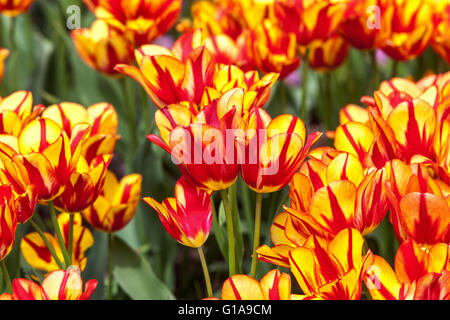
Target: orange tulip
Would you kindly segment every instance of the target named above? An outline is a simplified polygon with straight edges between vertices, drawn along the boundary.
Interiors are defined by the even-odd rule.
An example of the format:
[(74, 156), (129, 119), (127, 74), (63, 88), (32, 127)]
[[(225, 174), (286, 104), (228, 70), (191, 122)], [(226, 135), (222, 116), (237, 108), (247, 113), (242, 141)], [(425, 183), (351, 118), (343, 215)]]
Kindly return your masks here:
[(380, 300), (450, 300), (450, 266), (448, 258), (450, 251), (449, 245), (445, 243), (439, 243), (427, 248), (419, 246), (413, 239), (407, 239), (400, 245), (395, 258), (395, 272), (387, 262), (381, 257), (375, 255), (374, 264), (367, 269), (364, 279), (373, 299)]
[(151, 43), (156, 38), (166, 33), (176, 22), (180, 13), (182, 4), (182, 0), (132, 0), (128, 1), (116, 0), (83, 0), (89, 8), (95, 14), (98, 19), (104, 20), (111, 26), (123, 33), (138, 46)]
[(365, 235), (370, 233), (380, 224), (387, 212), (388, 201), (385, 193), (383, 184), (386, 179), (386, 173), (382, 170), (369, 171), (365, 172), (357, 158), (347, 153), (337, 152), (331, 148), (322, 154), (321, 158), (316, 158), (320, 153), (316, 151), (310, 153), (311, 160), (305, 162), (299, 173), (295, 174), (290, 184), (290, 195), (291, 203), (290, 207), (284, 207), (285, 211), (277, 216), (271, 227), (271, 237), (274, 247), (262, 246), (257, 251), (260, 259), (282, 266), (288, 266), (288, 253), (298, 247), (306, 246), (312, 235), (321, 240), (332, 240), (342, 229), (353, 228)]
[[(54, 271), (59, 269), (59, 267), (39, 234), (35, 232), (23, 237), (20, 244), (22, 254), (28, 264), (34, 268), (47, 271)], [(90, 230), (82, 225), (82, 218), (80, 214), (74, 214), (73, 242), (72, 257), (72, 264), (84, 270), (86, 266), (87, 260), (85, 253), (94, 243), (94, 239)], [(61, 213), (57, 219), (59, 227), (61, 229), (66, 249), (69, 245), (69, 235), (70, 213)], [(48, 233), (44, 233), (52, 246), (56, 254), (61, 261), (64, 261), (62, 250), (56, 237)]]
[(260, 282), (246, 275), (239, 274), (237, 275), (233, 275), (224, 282), (221, 295), (222, 300), (291, 300), (291, 280), (289, 275), (285, 273), (282, 273), (278, 270), (271, 270), (262, 278)]
[(142, 177), (137, 174), (131, 174), (124, 177), (119, 181), (112, 172), (107, 171), (104, 186), (97, 199), (93, 204), (82, 212), (85, 219), (96, 229), (109, 233), (115, 232), (125, 227), (134, 216), (141, 194), (141, 187)]
[(282, 115), (272, 120), (267, 113), (261, 109), (255, 109), (254, 113), (250, 117), (248, 127), (249, 129), (246, 134), (245, 139), (241, 148), (245, 153), (241, 157), (241, 175), (246, 184), (252, 189), (260, 193), (267, 193), (276, 191), (281, 189), (288, 184), (294, 174), (300, 167), (307, 155), (311, 146), (320, 138), (321, 134), (317, 132), (310, 134), (307, 138), (305, 127), (301, 120), (291, 115)]
[(209, 235), (212, 223), (212, 211), (210, 195), (207, 191), (199, 189), (183, 176), (177, 183), (175, 187), (175, 198), (167, 198), (161, 203), (150, 197), (142, 199), (157, 212), (164, 227), (171, 236), (180, 243), (186, 246), (197, 248), (201, 247), (206, 241)]
[(0, 13), (4, 14), (11, 17), (14, 17), (25, 12), (30, 8), (34, 1), (35, 0), (0, 0)]
[(2, 185), (0, 188), (0, 249), (0, 260), (2, 260), (9, 254), (13, 247), (15, 240), (15, 236), (17, 225), (17, 217), (13, 200), (13, 196), (12, 191), (10, 186)]
[(40, 285), (28, 279), (14, 279), (13, 284), (13, 295), (5, 293), (0, 296), (0, 300), (89, 300), (92, 294), (95, 290), (98, 284), (96, 280), (90, 280), (86, 282), (83, 290), (83, 281), (78, 268), (70, 268), (67, 270), (56, 270), (47, 275)]
[(414, 164), (410, 166), (399, 160), (392, 160), (385, 166), (388, 174), (388, 186), (386, 190), (390, 201), (390, 218), (399, 241), (411, 238), (421, 244), (427, 244), (431, 245), (437, 243), (450, 241), (450, 208), (448, 196), (450, 192), (450, 186), (430, 175), (426, 165), (422, 164)]
[(94, 69), (110, 76), (121, 76), (114, 68), (118, 64), (127, 64), (132, 63), (134, 46), (125, 36), (111, 27), (103, 20), (96, 20), (89, 29), (79, 29), (72, 31), (71, 35), (78, 53), (85, 63)]
[(0, 83), (1, 83), (4, 73), (4, 62), (9, 55), (9, 50), (1, 48), (0, 49)]
[(448, 81), (449, 73), (425, 78), (415, 83), (407, 79), (397, 78), (382, 82), (379, 89), (374, 93), (374, 97), (365, 97), (361, 100), (368, 105), (368, 109), (350, 107), (343, 110), (341, 114), (345, 122), (337, 128), (335, 136), (335, 145), (338, 150), (349, 152), (357, 156), (366, 168), (373, 166), (381, 169), (388, 160), (399, 159), (408, 163), (428, 163), (440, 178), (448, 184), (450, 180), (448, 173), (448, 147), (447, 138), (450, 120), (448, 114), (447, 92), (450, 88)]
[(289, 259), (291, 270), (305, 295), (302, 299), (347, 300), (359, 300), (361, 296), (362, 280), (367, 268), (372, 264), (374, 258), (370, 250), (364, 254), (363, 249), (364, 240), (361, 234), (355, 229), (344, 229), (336, 235), (336, 236), (331, 242), (322, 244), (314, 237), (312, 247), (299, 247), (289, 253)]

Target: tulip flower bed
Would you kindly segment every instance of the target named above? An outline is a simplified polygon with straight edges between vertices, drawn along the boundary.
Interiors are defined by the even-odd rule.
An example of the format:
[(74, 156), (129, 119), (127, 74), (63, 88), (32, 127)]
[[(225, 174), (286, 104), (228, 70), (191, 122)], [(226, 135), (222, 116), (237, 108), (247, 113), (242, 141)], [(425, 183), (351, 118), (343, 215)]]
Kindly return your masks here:
[(450, 3), (445, 0), (270, 0), (188, 0), (0, 0), (0, 300), (129, 300), (204, 299), (243, 300), (450, 300)]

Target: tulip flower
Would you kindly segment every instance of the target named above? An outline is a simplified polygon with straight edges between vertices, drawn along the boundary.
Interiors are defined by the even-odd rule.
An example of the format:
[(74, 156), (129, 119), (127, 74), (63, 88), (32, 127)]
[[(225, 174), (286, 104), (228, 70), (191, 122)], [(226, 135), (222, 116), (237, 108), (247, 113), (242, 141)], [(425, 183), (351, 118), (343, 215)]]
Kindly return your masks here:
[(329, 243), (322, 244), (313, 237), (314, 244), (312, 248), (304, 247), (297, 248), (289, 253), (289, 259), (291, 270), (305, 295), (302, 299), (347, 300), (359, 300), (361, 296), (362, 280), (367, 268), (372, 264), (374, 258), (370, 249), (366, 254), (362, 253), (363, 249), (364, 240), (361, 234), (355, 229), (344, 229)]
[(237, 275), (233, 275), (224, 282), (221, 295), (222, 300), (290, 300), (296, 295), (291, 295), (291, 280), (289, 275), (285, 273), (282, 273), (278, 270), (271, 270), (262, 278), (260, 282), (246, 275), (239, 274)]
[(33, 98), (31, 92), (23, 91), (17, 91), (6, 97), (0, 99), (0, 124), (1, 122), (0, 134), (5, 135), (10, 135), (18, 137), (24, 127), (41, 113), (44, 107), (40, 105), (33, 107)]
[(389, 28), (386, 37), (378, 40), (378, 46), (388, 55), (395, 60), (404, 61), (413, 59), (423, 53), (431, 42), (436, 26), (433, 17), (433, 10), (431, 2), (419, 0), (395, 0), (390, 2), (383, 8), (380, 20)]
[(141, 185), (142, 179), (141, 175), (135, 174), (131, 174), (124, 177), (119, 181), (112, 172), (107, 171), (103, 188), (95, 202), (89, 207), (82, 211), (83, 217), (88, 221), (90, 225), (99, 230), (109, 233), (115, 232), (125, 227), (134, 216), (141, 194)]
[[(37, 269), (48, 271), (54, 271), (59, 269), (57, 264), (46, 245), (39, 234), (35, 232), (23, 237), (20, 244), (21, 251), (28, 264)], [(74, 214), (73, 238), (72, 261), (72, 265), (77, 266), (82, 270), (84, 270), (86, 266), (87, 260), (85, 253), (94, 243), (94, 239), (90, 230), (82, 225), (82, 218), (80, 214)], [(69, 213), (62, 213), (57, 217), (58, 225), (62, 232), (63, 238), (66, 248), (69, 248), (69, 223), (70, 225)], [(48, 233), (44, 233), (52, 246), (56, 254), (60, 260), (64, 260), (62, 251), (56, 236)]]
[(138, 46), (151, 43), (156, 38), (166, 33), (176, 22), (180, 13), (182, 4), (182, 0), (165, 0), (156, 2), (151, 0), (133, 0), (125, 2), (118, 0), (84, 0), (89, 9), (95, 14), (98, 19), (104, 20), (112, 27), (127, 35), (130, 40)]
[(105, 182), (107, 170), (112, 158), (112, 155), (97, 156), (91, 163), (87, 163), (84, 157), (81, 156), (77, 164), (76, 171), (72, 174), (68, 183), (65, 187), (63, 193), (54, 200), (55, 207), (66, 212), (80, 212), (92, 205), (98, 197), (102, 189)]
[(438, 7), (435, 12), (439, 15), (438, 20), (439, 22), (436, 28), (436, 32), (433, 36), (432, 43), (432, 47), (436, 53), (440, 55), (449, 65), (450, 63), (450, 38), (447, 31), (450, 26), (450, 4), (443, 1), (437, 2), (442, 5)]
[[(9, 182), (13, 185), (18, 185), (21, 189), (25, 190), (31, 185), (36, 193), (39, 200), (44, 202), (52, 200), (62, 193), (66, 184), (70, 179), (71, 174), (75, 171), (81, 150), (80, 143), (86, 135), (89, 129), (88, 124), (78, 124), (74, 130), (74, 133), (70, 139), (61, 127), (51, 120), (42, 118), (31, 121), (22, 131), (18, 137), (17, 146), (17, 152), (11, 154), (11, 151), (6, 151), (8, 156), (2, 155), (3, 161)], [(12, 148), (4, 144), (0, 144), (0, 148), (5, 154), (5, 149)]]
[(450, 268), (448, 258), (450, 251), (449, 245), (445, 243), (438, 243), (428, 248), (422, 247), (412, 239), (407, 239), (400, 245), (395, 258), (395, 271), (381, 256), (375, 256), (373, 264), (368, 268), (364, 277), (366, 285), (369, 290), (371, 295), (374, 300), (450, 300)]
[(47, 107), (42, 114), (42, 118), (47, 118), (52, 120), (60, 126), (66, 133), (70, 137), (72, 137), (72, 131), (81, 123), (87, 123), (91, 125), (91, 129), (88, 136), (83, 140), (81, 145), (82, 151), (81, 153), (88, 163), (91, 163), (97, 156), (113, 154), (116, 142), (121, 137), (117, 134), (118, 122), (118, 116), (114, 108), (111, 104), (104, 103), (100, 103), (89, 106), (87, 109), (80, 105), (75, 103), (69, 103), (65, 102), (60, 104)]
[(17, 217), (14, 205), (13, 198), (13, 194), (10, 186), (2, 185), (0, 188), (0, 210), (1, 208), (0, 217), (0, 260), (2, 260), (9, 254), (13, 247), (15, 240), (15, 236), (17, 225)]
[(276, 0), (274, 10), (277, 21), (282, 25), (282, 29), (287, 32), (295, 34), (299, 45), (305, 46), (309, 44), (314, 40), (326, 40), (336, 31), (345, 11), (345, 4), (341, 1), (320, 0), (318, 1), (294, 0)]
[(310, 43), (308, 47), (307, 47), (309, 51), (308, 56), (308, 63), (311, 68), (321, 72), (327, 72), (332, 70), (340, 66), (345, 60), (349, 51), (349, 45), (341, 36), (334, 35), (324, 41), (316, 40)]
[(13, 295), (5, 293), (0, 296), (0, 300), (89, 300), (92, 294), (95, 290), (98, 284), (96, 280), (89, 280), (83, 285), (83, 281), (80, 274), (80, 269), (72, 267), (67, 270), (56, 270), (47, 275), (40, 285), (28, 279), (14, 279), (13, 284)]
[(383, 34), (389, 30), (390, 27), (382, 24), (390, 20), (381, 18), (382, 9), (384, 4), (383, 0), (345, 0), (345, 13), (339, 26), (339, 34), (354, 47), (360, 50), (371, 50), (375, 49), (379, 38), (385, 37)]
[(9, 55), (9, 50), (1, 48), (0, 49), (0, 83), (1, 83), (4, 73), (4, 62)]
[(256, 109), (250, 118), (249, 130), (246, 135), (244, 145), (244, 155), (241, 155), (241, 175), (246, 184), (252, 189), (260, 193), (267, 193), (276, 191), (281, 189), (288, 184), (294, 174), (300, 167), (307, 155), (311, 146), (320, 138), (321, 134), (317, 132), (310, 134), (307, 138), (305, 127), (301, 120), (291, 115), (283, 115), (271, 120), (269, 115), (261, 109)]
[(118, 64), (127, 64), (132, 63), (134, 46), (125, 36), (110, 26), (103, 20), (96, 20), (89, 29), (79, 29), (72, 31), (71, 35), (78, 53), (85, 63), (94, 69), (110, 76), (121, 76), (114, 68)]
[(448, 227), (450, 223), (450, 207), (448, 203), (448, 190), (450, 190), (450, 186), (430, 175), (428, 169), (425, 164), (417, 164), (409, 165), (399, 160), (392, 160), (386, 166), (388, 178), (388, 186), (386, 190), (390, 203), (390, 219), (394, 227), (394, 230), (399, 241), (411, 238), (421, 244), (426, 244), (430, 245), (441, 242), (450, 242), (450, 230)]
[(34, 1), (35, 0), (20, 0), (16, 1), (6, 0), (0, 0), (0, 13), (7, 15), (7, 16), (14, 17), (21, 14), (25, 12), (30, 8)]
[[(335, 145), (338, 150), (349, 152), (357, 156), (366, 168), (373, 166), (381, 169), (388, 160), (399, 159), (408, 163), (430, 163), (438, 176), (445, 181), (449, 181), (448, 173), (446, 173), (448, 149), (446, 135), (449, 121), (446, 117), (448, 105), (445, 101), (447, 77), (445, 74), (437, 77), (423, 79), (415, 83), (407, 79), (397, 78), (382, 82), (379, 89), (374, 93), (374, 97), (365, 97), (361, 100), (369, 106), (365, 116), (362, 108), (358, 109), (359, 119), (353, 119), (339, 126), (336, 131), (335, 138)], [(346, 107), (343, 112), (350, 114)]]
[(388, 201), (385, 191), (384, 182), (387, 178), (384, 170), (373, 170), (364, 172), (364, 168), (355, 156), (331, 149), (324, 152), (320, 160), (310, 155), (311, 159), (304, 163), (299, 173), (295, 174), (290, 184), (290, 207), (284, 206), (285, 211), (277, 216), (271, 228), (271, 236), (274, 247), (270, 248), (266, 245), (260, 247), (257, 251), (260, 260), (283, 266), (288, 266), (288, 253), (296, 248), (306, 246), (312, 235), (321, 240), (332, 240), (342, 229), (353, 228), (365, 235), (371, 233), (381, 222), (387, 213)]
[(267, 73), (272, 72), (279, 73), (281, 78), (283, 78), (290, 74), (292, 71), (296, 70), (300, 63), (300, 60), (297, 53), (297, 47), (295, 35), (294, 33), (285, 33), (283, 29), (279, 28), (271, 19), (266, 19), (254, 31), (249, 39), (251, 48), (251, 55), (256, 65), (262, 72)]
[(142, 199), (157, 212), (160, 220), (164, 227), (171, 236), (180, 243), (186, 246), (197, 248), (201, 247), (206, 241), (209, 235), (212, 223), (212, 209), (210, 196), (208, 192), (198, 188), (189, 181), (186, 177), (182, 177), (177, 183), (175, 187), (175, 198), (167, 198), (161, 203), (150, 197)]
[(196, 112), (211, 101), (211, 96), (217, 98), (222, 94), (233, 88), (243, 88), (252, 95), (255, 90), (257, 94), (256, 100), (268, 99), (270, 88), (277, 78), (276, 74), (269, 74), (260, 79), (256, 72), (244, 72), (236, 66), (222, 66), (218, 64), (217, 59), (207, 47), (207, 43), (203, 40), (201, 31), (197, 29), (182, 36), (176, 41), (171, 50), (155, 45), (146, 45), (135, 51), (138, 67), (127, 65), (117, 65), (116, 69), (139, 82), (153, 101), (160, 109), (172, 104), (192, 104), (192, 111)]

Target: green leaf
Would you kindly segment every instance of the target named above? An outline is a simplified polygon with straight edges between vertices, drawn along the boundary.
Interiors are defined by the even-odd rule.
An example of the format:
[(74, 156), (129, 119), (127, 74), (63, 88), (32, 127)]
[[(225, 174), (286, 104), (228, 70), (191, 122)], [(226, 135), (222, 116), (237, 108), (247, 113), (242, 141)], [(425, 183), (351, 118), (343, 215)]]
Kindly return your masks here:
[(120, 286), (132, 299), (139, 300), (164, 300), (175, 299), (175, 298), (166, 285), (161, 282), (156, 276), (148, 261), (140, 254), (134, 250), (120, 238), (114, 236), (112, 245), (113, 265), (113, 272), (114, 278)]

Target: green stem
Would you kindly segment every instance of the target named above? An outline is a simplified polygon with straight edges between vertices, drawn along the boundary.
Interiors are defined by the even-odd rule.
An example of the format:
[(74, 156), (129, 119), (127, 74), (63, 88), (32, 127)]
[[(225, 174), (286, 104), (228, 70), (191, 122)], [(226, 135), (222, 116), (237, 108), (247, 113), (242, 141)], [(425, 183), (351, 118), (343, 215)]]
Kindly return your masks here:
[(113, 234), (109, 232), (108, 237), (108, 274), (107, 293), (107, 300), (112, 300), (113, 290), (113, 274), (112, 269), (113, 264), (112, 255), (112, 250)]
[(59, 224), (58, 224), (56, 211), (52, 201), (50, 201), (48, 205), (49, 207), (50, 214), (53, 227), (57, 237), (59, 245), (61, 249), (66, 267), (67, 268), (71, 266), (71, 260), (68, 253), (67, 249)]
[(225, 213), (226, 217), (227, 230), (228, 236), (228, 251), (229, 273), (230, 277), (236, 273), (236, 268), (235, 264), (236, 258), (235, 245), (234, 230), (232, 212), (232, 208), (228, 196), (227, 190), (220, 190), (221, 195)]
[(121, 78), (120, 81), (122, 88), (123, 97), (124, 105), (124, 110), (127, 117), (130, 138), (131, 140), (132, 154), (135, 154), (134, 153), (137, 148), (137, 140), (135, 124), (136, 124), (136, 116), (135, 109), (130, 100), (130, 93), (128, 89), (127, 82), (126, 78)]
[(69, 225), (68, 244), (68, 249), (69, 265), (72, 265), (72, 260), (73, 246), (73, 242), (74, 224), (74, 215), (72, 212), (69, 217)]
[(10, 93), (16, 90), (17, 88), (17, 73), (18, 73), (16, 69), (17, 55), (18, 54), (17, 49), (15, 38), (15, 18), (11, 18), (10, 31), (9, 37), (10, 43), (10, 53), (9, 62), (8, 62), (10, 66), (9, 71), (9, 86)]
[(148, 102), (148, 97), (146, 92), (144, 89), (140, 89), (141, 93), (141, 99), (142, 117), (144, 118), (145, 132), (147, 134), (151, 134), (153, 130), (154, 122), (155, 121), (150, 118), (149, 106), (147, 100)]
[(4, 281), (5, 283), (7, 288), (7, 292), (11, 294), (13, 293), (12, 288), (11, 280), (7, 268), (5, 261), (6, 260), (3, 260), (0, 262), (3, 275)]
[(63, 270), (67, 268), (65, 266), (58, 257), (53, 247), (44, 233), (38, 225), (33, 219), (30, 219), (29, 222), (30, 224), (40, 236), (44, 242), (52, 256), (55, 261), (60, 269)]
[(398, 75), (398, 68), (399, 62), (397, 60), (393, 60), (392, 69), (392, 76), (391, 78), (397, 77)]
[(302, 95), (300, 109), (300, 117), (303, 121), (307, 122), (307, 106), (306, 104), (308, 75), (309, 71), (309, 50), (307, 50), (305, 54), (303, 62), (302, 79), (301, 78), (302, 84)]
[(380, 74), (377, 61), (376, 58), (376, 50), (374, 50), (370, 52), (372, 62), (373, 72), (373, 79), (374, 91), (378, 89), (380, 84)]
[(263, 195), (261, 193), (257, 193), (256, 196), (255, 220), (255, 222), (253, 252), (251, 270), (251, 274), (249, 275), (253, 278), (257, 277), (256, 276), (257, 270), (257, 262), (258, 262), (256, 250), (258, 249), (260, 242), (261, 217)]
[(200, 259), (201, 263), (205, 279), (206, 286), (207, 290), (208, 297), (212, 297), (213, 296), (213, 292), (212, 287), (210, 276), (207, 265), (206, 261), (202, 247), (200, 247), (198, 248), (198, 252)]
[(285, 80), (280, 80), (280, 86), (281, 104), (281, 113), (284, 114), (286, 113), (287, 107), (287, 102), (286, 89), (287, 91), (286, 85), (284, 81)]

